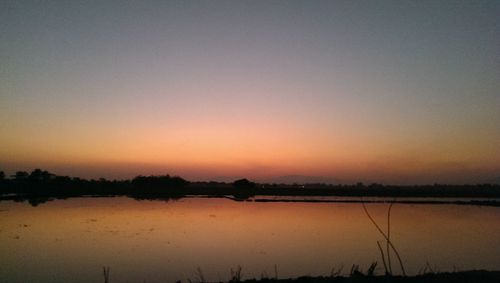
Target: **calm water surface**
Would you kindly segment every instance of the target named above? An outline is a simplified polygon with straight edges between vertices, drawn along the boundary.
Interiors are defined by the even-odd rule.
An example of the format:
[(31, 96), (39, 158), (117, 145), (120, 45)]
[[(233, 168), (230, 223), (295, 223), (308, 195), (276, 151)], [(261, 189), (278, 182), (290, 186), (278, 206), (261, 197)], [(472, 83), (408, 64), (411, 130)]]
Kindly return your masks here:
[[(54, 201), (33, 207), (26, 203), (0, 201), (0, 282), (102, 282), (102, 265), (111, 266), (111, 282), (173, 282), (177, 280), (196, 279), (196, 270), (199, 266), (207, 280), (229, 280), (230, 268), (242, 265), (244, 278), (259, 277), (263, 274), (274, 277), (276, 264), (279, 277), (294, 277), (304, 275), (328, 275), (332, 267), (341, 268), (348, 272), (352, 264), (358, 264), (365, 269), (372, 261), (381, 261), (376, 241), (384, 241), (365, 214), (360, 203), (275, 203), (235, 202), (227, 199), (189, 198), (171, 202), (153, 201), (138, 201), (126, 198), (81, 198)], [(483, 269), (497, 270), (500, 266), (500, 208), (457, 205), (423, 205), (395, 204), (392, 210), (391, 236), (402, 257), (408, 272), (413, 275), (427, 264), (442, 271), (450, 270)], [(367, 204), (368, 210), (385, 230), (387, 204)]]

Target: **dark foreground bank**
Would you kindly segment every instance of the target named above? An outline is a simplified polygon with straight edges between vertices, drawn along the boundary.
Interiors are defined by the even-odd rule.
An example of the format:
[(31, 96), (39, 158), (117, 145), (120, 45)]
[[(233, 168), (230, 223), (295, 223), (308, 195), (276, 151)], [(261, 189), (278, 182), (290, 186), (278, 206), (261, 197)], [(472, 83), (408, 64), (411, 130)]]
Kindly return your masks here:
[(437, 282), (447, 282), (460, 283), (464, 282), (485, 283), (496, 283), (500, 282), (500, 271), (463, 271), (465, 272), (441, 273), (436, 273), (413, 276), (401, 277), (403, 276), (373, 276), (355, 275), (348, 277), (311, 277), (305, 276), (294, 279), (277, 279), (246, 280), (241, 282), (248, 282), (246, 283), (261, 282), (263, 283), (268, 282), (291, 283), (332, 283), (343, 282), (347, 283), (378, 282), (400, 282), (404, 283)]
[[(496, 283), (500, 282), (500, 271), (473, 270), (473, 271), (452, 272), (434, 273), (429, 273), (413, 276), (384, 276), (366, 275), (362, 273), (351, 274), (350, 276), (317, 276), (319, 277), (304, 276), (296, 278), (284, 279), (267, 278), (242, 280), (236, 277), (226, 282), (231, 283), (239, 282), (244, 283), (363, 283), (376, 282), (385, 283), (389, 282), (414, 283), (426, 282), (431, 283), (435, 282), (446, 283), (464, 283), (468, 282), (481, 283)], [(105, 269), (104, 274), (104, 283), (110, 283), (109, 269)], [(200, 283), (209, 283), (201, 277), (194, 280), (188, 279), (187, 282), (191, 283), (195, 282)], [(180, 280), (175, 283), (183, 283)]]

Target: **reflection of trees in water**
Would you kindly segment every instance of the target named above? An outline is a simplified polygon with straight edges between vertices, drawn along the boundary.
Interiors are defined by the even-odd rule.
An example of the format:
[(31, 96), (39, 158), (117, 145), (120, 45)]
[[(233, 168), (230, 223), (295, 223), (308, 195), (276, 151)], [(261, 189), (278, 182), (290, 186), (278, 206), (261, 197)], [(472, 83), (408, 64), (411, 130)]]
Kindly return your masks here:
[(131, 196), (134, 200), (141, 201), (165, 201), (163, 202), (177, 201), (185, 197), (187, 196), (180, 196), (162, 197), (156, 197), (150, 196), (152, 197), (144, 196)]
[(31, 198), (29, 199), (28, 200), (29, 204), (33, 206), (34, 207), (39, 206), (37, 205), (42, 204), (49, 201), (53, 200), (53, 198)]
[[(165, 200), (176, 199), (186, 196), (233, 197), (234, 200), (245, 200), (254, 196), (319, 196), (362, 197), (366, 196), (387, 197), (455, 197), (500, 198), (500, 185), (483, 184), (479, 185), (442, 185), (438, 184), (422, 186), (387, 186), (379, 184), (373, 184), (366, 186), (361, 183), (350, 185), (313, 184), (258, 184), (246, 179), (240, 179), (231, 183), (215, 182), (191, 182), (177, 176), (164, 175), (154, 176), (138, 176), (132, 179), (124, 180), (91, 179), (91, 180), (74, 177), (56, 175), (42, 169), (35, 169), (30, 173), (20, 170), (8, 178), (0, 170), (0, 199), (5, 200), (28, 200), (34, 206), (53, 199), (62, 199), (71, 197), (92, 196), (126, 196), (138, 199), (154, 199)], [(466, 201), (453, 201), (457, 204), (469, 204), (499, 206), (500, 202), (496, 200)], [(386, 244), (388, 271), (391, 272), (390, 252), (391, 248), (390, 231), (386, 235), (389, 239)], [(411, 201), (415, 203), (444, 203), (436, 201)]]

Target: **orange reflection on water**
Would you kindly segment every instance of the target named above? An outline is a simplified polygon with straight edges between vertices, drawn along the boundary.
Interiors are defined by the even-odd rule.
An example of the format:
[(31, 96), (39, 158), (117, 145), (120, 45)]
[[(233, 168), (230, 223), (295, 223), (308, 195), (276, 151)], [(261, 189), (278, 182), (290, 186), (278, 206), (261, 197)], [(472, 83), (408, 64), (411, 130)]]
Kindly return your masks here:
[[(169, 202), (153, 201), (137, 201), (125, 198), (84, 198), (50, 202), (34, 208), (20, 203), (0, 202), (0, 237), (2, 244), (0, 248), (1, 281), (6, 282), (98, 282), (101, 278), (100, 268), (104, 265), (111, 266), (111, 276), (115, 282), (173, 282), (179, 279), (194, 278), (194, 272), (199, 266), (208, 280), (229, 280), (229, 269), (241, 264), (245, 277), (274, 276), (274, 264), (278, 266), (278, 276), (283, 277), (306, 275), (327, 275), (332, 268), (344, 265), (347, 273), (351, 264), (359, 264), (365, 268), (373, 261), (380, 261), (376, 240), (383, 240), (364, 213), (361, 204), (311, 203), (273, 203), (235, 202), (225, 199), (203, 199), (195, 198)], [(410, 205), (396, 204), (392, 212), (392, 238), (410, 273), (415, 273), (428, 262), (442, 270), (450, 270), (455, 266), (462, 269), (486, 268), (493, 269), (500, 265), (499, 241), (496, 236), (500, 233), (500, 208), (446, 205)], [(369, 204), (368, 208), (376, 220), (385, 228), (387, 204)]]

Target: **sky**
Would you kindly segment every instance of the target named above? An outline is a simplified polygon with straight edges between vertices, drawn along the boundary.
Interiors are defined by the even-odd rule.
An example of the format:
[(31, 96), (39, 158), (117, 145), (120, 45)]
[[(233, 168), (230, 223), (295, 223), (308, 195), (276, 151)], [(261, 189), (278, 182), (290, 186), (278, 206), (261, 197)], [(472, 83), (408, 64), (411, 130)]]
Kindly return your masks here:
[(5, 1), (0, 1), (0, 169), (10, 174), (18, 170), (46, 169), (57, 174), (93, 178), (128, 178), (141, 174), (174, 174), (193, 180), (228, 180), (245, 177), (258, 181), (286, 180), (290, 178), (318, 178), (338, 183), (373, 182), (390, 184), (475, 183), (500, 182), (500, 1), (66, 1)]

